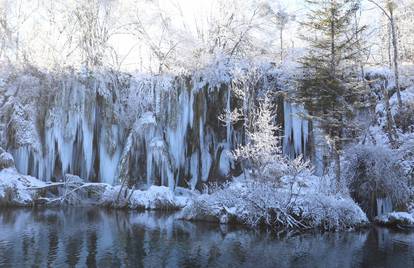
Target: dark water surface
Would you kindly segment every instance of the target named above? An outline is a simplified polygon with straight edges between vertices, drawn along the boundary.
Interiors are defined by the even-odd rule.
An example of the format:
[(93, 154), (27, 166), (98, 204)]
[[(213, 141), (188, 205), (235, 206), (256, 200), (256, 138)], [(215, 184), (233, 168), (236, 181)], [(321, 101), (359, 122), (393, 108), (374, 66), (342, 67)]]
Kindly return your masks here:
[(398, 233), (386, 229), (374, 228), (364, 231), (321, 234), (308, 234), (281, 237), (273, 234), (204, 223), (191, 223), (177, 220), (176, 215), (148, 212), (107, 211), (98, 209), (76, 208), (54, 210), (4, 209), (0, 208), (0, 267), (170, 267), (414, 267), (414, 233)]

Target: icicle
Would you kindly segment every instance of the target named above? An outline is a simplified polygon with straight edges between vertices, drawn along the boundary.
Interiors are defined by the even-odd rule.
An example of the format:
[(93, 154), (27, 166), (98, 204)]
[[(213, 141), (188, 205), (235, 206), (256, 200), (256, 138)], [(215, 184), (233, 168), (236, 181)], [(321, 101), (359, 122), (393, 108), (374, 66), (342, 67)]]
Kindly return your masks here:
[(191, 189), (195, 189), (198, 179), (198, 172), (199, 168), (198, 167), (198, 154), (199, 153), (195, 152), (191, 155), (190, 164), (190, 169), (191, 179), (190, 183)]
[(302, 106), (284, 101), (284, 129), (283, 148), (283, 152), (287, 155), (291, 157), (295, 157), (302, 154), (306, 156), (306, 151), (308, 139), (309, 129), (309, 123), (306, 119), (302, 118), (302, 114), (305, 114), (305, 110)]
[[(120, 147), (116, 148), (115, 152), (111, 154), (108, 150), (105, 139), (101, 135), (101, 141), (99, 146), (100, 162), (100, 181), (110, 184), (113, 184), (115, 179), (118, 165), (121, 155), (121, 151)], [(119, 130), (116, 125), (112, 125), (110, 133), (111, 134), (110, 139), (116, 141), (118, 140), (118, 135)]]
[[(227, 116), (226, 121), (226, 134), (227, 140), (226, 138), (227, 144), (227, 148), (230, 148), (232, 140), (231, 141), (231, 136), (232, 136), (230, 116)], [(229, 85), (228, 87), (227, 95), (226, 108), (226, 113), (230, 113), (231, 111), (231, 89)]]
[(231, 161), (229, 157), (230, 153), (231, 152), (227, 149), (224, 149), (222, 152), (220, 157), (219, 168), (221, 174), (219, 174), (223, 176), (228, 175), (231, 169)]
[(302, 129), (303, 123), (302, 125), (303, 120), (300, 116), (300, 110), (296, 105), (292, 105), (292, 124), (293, 140), (294, 156), (296, 156), (302, 154), (302, 133), (303, 135)]
[(377, 216), (380, 216), (385, 215), (393, 211), (393, 207), (391, 199), (388, 197), (384, 197), (386, 198), (378, 198), (376, 199), (377, 203)]
[(313, 129), (312, 133), (314, 142), (314, 159), (313, 163), (315, 166), (315, 173), (320, 176), (323, 175), (325, 167), (324, 164), (324, 157), (327, 153), (328, 148), (324, 136), (323, 131), (320, 127), (318, 122), (314, 120), (313, 125)]
[(16, 168), (20, 173), (24, 174), (28, 174), (29, 170), (29, 162), (30, 150), (28, 146), (24, 146), (14, 150), (12, 154), (15, 160), (15, 164)]
[(284, 101), (283, 106), (284, 104), (284, 129), (283, 148), (283, 152), (287, 155), (293, 157), (291, 150), (292, 139), (291, 135), (292, 129), (292, 115), (291, 106), (289, 102)]
[(90, 128), (88, 123), (86, 120), (85, 116), (83, 116), (82, 121), (82, 137), (83, 153), (85, 157), (85, 165), (86, 169), (84, 173), (87, 179), (88, 177), (89, 179), (91, 172), (92, 166), (93, 146), (93, 129)]
[(146, 158), (146, 167), (147, 183), (148, 187), (153, 184), (153, 163), (152, 152), (149, 150), (148, 150)]
[(202, 163), (201, 164), (201, 178), (203, 181), (207, 181), (209, 174), (212, 162), (212, 160), (210, 154), (208, 150), (208, 143), (207, 145), (205, 141), (204, 124), (204, 119), (199, 121), (199, 126), (200, 146)]

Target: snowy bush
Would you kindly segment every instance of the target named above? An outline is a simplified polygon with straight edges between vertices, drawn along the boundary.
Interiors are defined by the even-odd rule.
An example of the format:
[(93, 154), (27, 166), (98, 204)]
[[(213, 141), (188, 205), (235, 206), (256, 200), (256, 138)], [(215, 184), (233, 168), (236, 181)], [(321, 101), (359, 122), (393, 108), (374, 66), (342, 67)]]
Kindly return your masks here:
[[(241, 113), (237, 110), (227, 115), (231, 121), (237, 121), (243, 117), (245, 121), (244, 126), (246, 130), (246, 143), (237, 147), (233, 152), (233, 157), (242, 163), (244, 169), (248, 170), (256, 180), (262, 180), (277, 183), (280, 178), (286, 175), (290, 175), (294, 177), (302, 173), (307, 172), (308, 174), (312, 173), (312, 168), (309, 161), (304, 161), (302, 156), (292, 160), (285, 156), (282, 151), (282, 137), (277, 134), (281, 132), (280, 128), (275, 122), (276, 116), (273, 112), (273, 108), (269, 96), (265, 95), (264, 99), (259, 102), (258, 106), (247, 114)], [(251, 119), (247, 120), (248, 116)], [(242, 95), (245, 93), (239, 93)]]
[(335, 195), (337, 196), (329, 196), (324, 194), (318, 193), (317, 188), (311, 187), (305, 184), (301, 187), (310, 187), (304, 191), (290, 191), (289, 187), (280, 187), (268, 182), (247, 181), (249, 182), (235, 182), (231, 183), (211, 194), (204, 194), (195, 199), (191, 204), (184, 208), (182, 214), (182, 218), (188, 220), (198, 220), (211, 221), (223, 223), (239, 223), (254, 227), (262, 225), (277, 229), (301, 229), (320, 228), (324, 230), (332, 230), (349, 228), (365, 224), (367, 220), (365, 213), (354, 203), (350, 197)]
[(414, 101), (409, 101), (411, 102), (404, 102), (403, 107), (397, 111), (397, 113), (394, 118), (396, 125), (403, 133), (410, 132), (410, 133), (414, 132)]
[(14, 160), (11, 154), (10, 154), (6, 152), (1, 153), (0, 151), (0, 170), (7, 168), (13, 168), (14, 166)]
[(250, 128), (246, 128), (246, 135), (247, 143), (236, 148), (233, 153), (235, 159), (242, 161), (244, 167), (250, 169), (255, 177), (260, 178), (272, 177), (277, 178), (281, 177), (285, 168), (285, 164), (282, 160), (283, 157), (280, 145), (281, 143), (281, 138), (275, 135), (279, 128), (274, 122), (275, 116), (272, 112), (272, 108), (270, 100), (267, 96), (265, 98), (254, 113)]
[(405, 207), (410, 197), (410, 191), (407, 178), (404, 175), (402, 167), (398, 162), (398, 158), (395, 151), (381, 146), (373, 146), (357, 145), (346, 152), (345, 159), (345, 169), (343, 175), (348, 183), (349, 188), (351, 195), (362, 207), (370, 216), (375, 216), (376, 211), (374, 204), (377, 198), (382, 198), (387, 197), (391, 198), (393, 205), (399, 207)]
[(414, 185), (414, 136), (411, 136), (404, 140), (404, 141), (401, 145), (398, 151), (400, 162), (399, 162), (403, 169), (404, 173), (408, 178), (410, 180), (410, 184), (413, 189)]

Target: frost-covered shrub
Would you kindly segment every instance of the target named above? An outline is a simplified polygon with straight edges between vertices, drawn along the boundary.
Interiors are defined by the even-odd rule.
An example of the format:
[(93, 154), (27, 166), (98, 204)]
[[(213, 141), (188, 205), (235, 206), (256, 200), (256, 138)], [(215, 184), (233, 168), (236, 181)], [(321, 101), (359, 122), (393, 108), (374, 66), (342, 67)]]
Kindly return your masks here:
[(223, 223), (239, 223), (254, 227), (262, 225), (277, 229), (297, 229), (320, 228), (324, 230), (329, 230), (344, 229), (361, 225), (366, 223), (367, 219), (365, 214), (355, 203), (350, 197), (335, 195), (328, 195), (317, 192), (317, 187), (312, 187), (305, 185), (301, 186), (310, 188), (303, 191), (292, 191), (287, 187), (281, 187), (269, 182), (247, 181), (249, 182), (235, 182), (231, 183), (211, 194), (204, 194), (195, 199), (192, 203), (184, 208), (182, 218), (188, 220), (196, 220), (211, 221)]
[[(255, 180), (262, 181), (266, 181), (272, 183), (277, 183), (282, 177), (287, 175), (295, 177), (303, 172), (312, 173), (312, 168), (309, 161), (304, 161), (302, 155), (293, 160), (290, 159), (283, 154), (281, 145), (283, 137), (278, 135), (281, 131), (280, 127), (275, 124), (276, 115), (273, 112), (272, 104), (270, 98), (266, 95), (263, 100), (260, 100), (258, 106), (250, 112), (251, 122), (245, 120), (246, 138), (246, 143), (237, 147), (233, 152), (233, 157), (242, 163), (244, 169), (247, 169)], [(233, 112), (231, 121), (240, 117), (248, 118), (248, 116), (236, 114)]]
[(246, 122), (246, 144), (238, 146), (233, 152), (234, 158), (242, 162), (244, 167), (252, 171), (253, 176), (260, 178), (276, 176), (278, 178), (283, 175), (284, 163), (280, 160), (283, 158), (280, 144), (281, 137), (274, 135), (279, 131), (279, 127), (274, 122), (275, 116), (272, 111), (272, 107), (270, 99), (266, 96), (260, 103), (256, 110), (252, 111), (252, 121), (249, 126)]
[(387, 197), (391, 198), (394, 207), (405, 207), (410, 197), (410, 191), (407, 178), (404, 175), (403, 170), (398, 161), (398, 158), (395, 152), (387, 148), (379, 146), (371, 146), (357, 145), (346, 152), (345, 163), (345, 169), (343, 175), (347, 181), (350, 193), (354, 200), (359, 203), (364, 210), (372, 217), (376, 215), (375, 205), (376, 199)]
[(0, 151), (0, 169), (10, 168), (14, 167), (14, 159), (11, 154), (10, 154), (6, 152), (1, 153)]
[[(401, 145), (398, 150), (399, 157), (400, 161), (400, 164), (402, 167), (405, 175), (409, 180), (410, 185), (414, 192), (414, 137), (413, 137), (406, 139)], [(414, 197), (413, 200), (414, 202)]]
[(333, 230), (350, 228), (356, 226), (364, 225), (367, 221), (366, 215), (358, 205), (348, 196), (338, 195), (313, 194), (307, 196), (301, 200), (300, 206), (306, 208), (302, 215), (304, 221), (308, 223), (308, 225), (317, 227), (324, 230)]
[(9, 186), (3, 187), (2, 194), (0, 194), (0, 205), (14, 205), (16, 204), (15, 200), (17, 197), (17, 189), (13, 187)]
[(405, 133), (410, 132), (410, 133), (414, 132), (414, 101), (410, 101), (412, 102), (406, 102), (404, 103), (402, 108), (398, 111), (394, 118), (396, 124), (398, 128), (402, 130)]

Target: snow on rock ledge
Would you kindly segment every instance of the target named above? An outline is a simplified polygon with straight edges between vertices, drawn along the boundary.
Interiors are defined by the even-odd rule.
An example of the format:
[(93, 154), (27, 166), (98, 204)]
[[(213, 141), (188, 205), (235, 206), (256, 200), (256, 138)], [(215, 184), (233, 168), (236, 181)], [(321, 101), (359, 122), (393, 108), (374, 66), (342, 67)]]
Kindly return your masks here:
[(375, 219), (375, 222), (381, 225), (396, 227), (397, 226), (410, 226), (414, 227), (414, 214), (411, 214), (407, 212), (392, 212), (385, 215), (380, 216)]
[(160, 210), (177, 210), (186, 206), (189, 201), (189, 195), (178, 195), (167, 187), (161, 186), (152, 186), (146, 190), (129, 190), (131, 189), (121, 190), (121, 186), (116, 186), (114, 187), (108, 186), (102, 196), (100, 201), (100, 205), (114, 207), (125, 207), (133, 209)]

